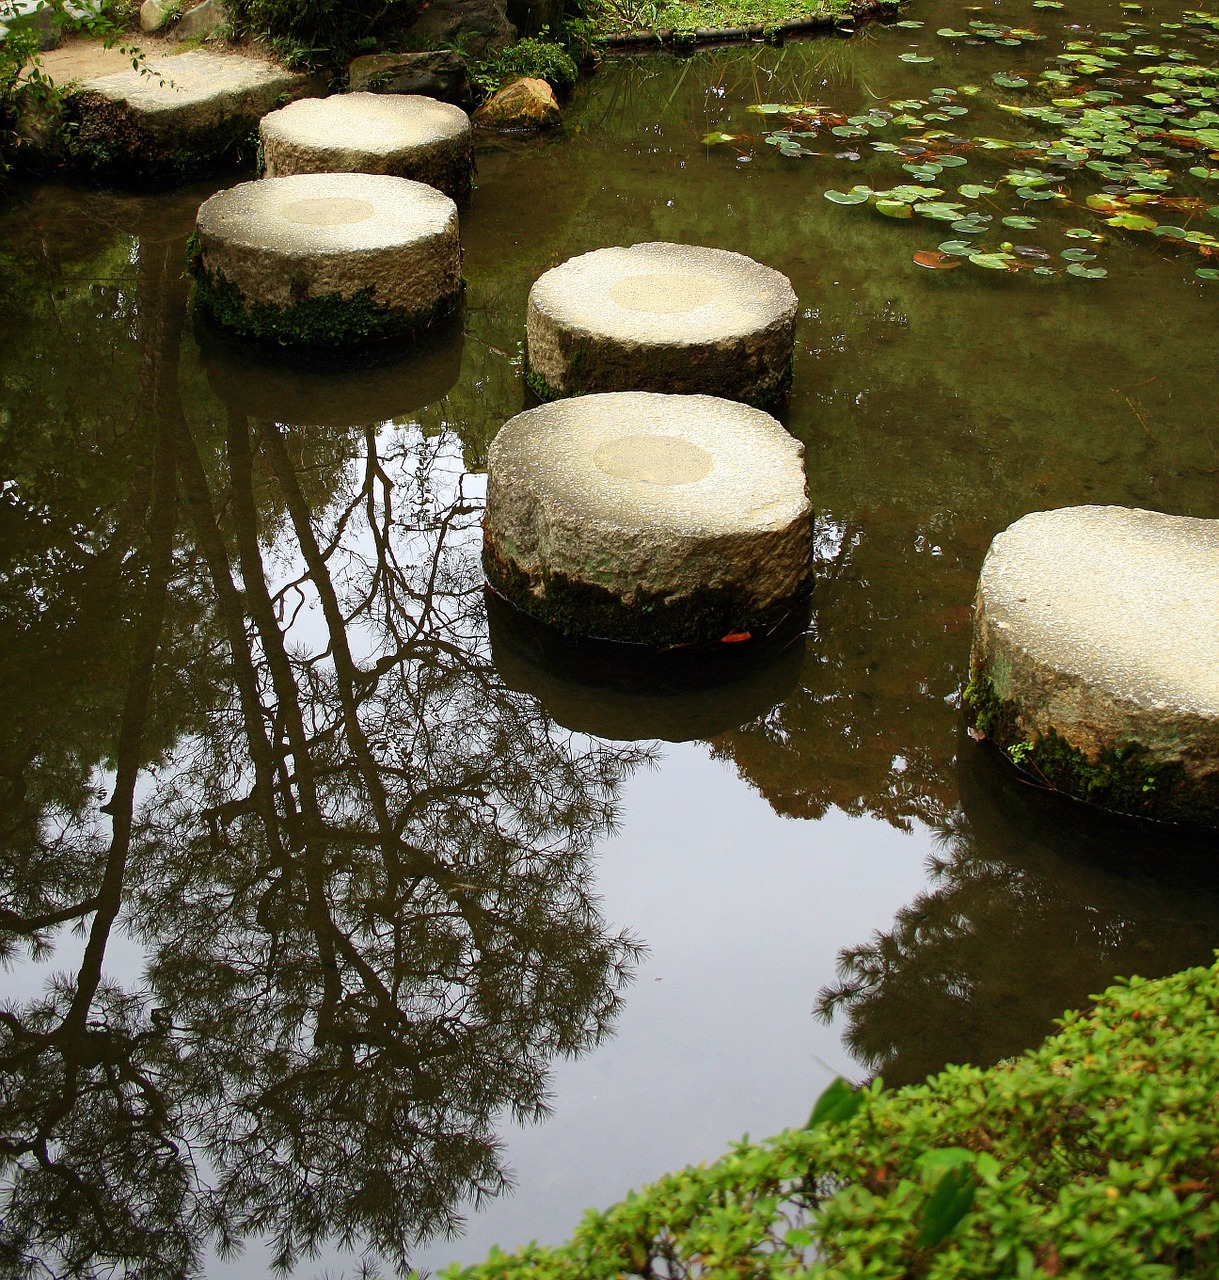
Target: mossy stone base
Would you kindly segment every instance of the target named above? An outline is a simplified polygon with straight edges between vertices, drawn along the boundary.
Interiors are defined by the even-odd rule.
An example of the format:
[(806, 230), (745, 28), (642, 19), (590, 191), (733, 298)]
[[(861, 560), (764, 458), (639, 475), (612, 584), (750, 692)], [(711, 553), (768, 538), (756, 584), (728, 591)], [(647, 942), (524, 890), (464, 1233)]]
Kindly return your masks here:
[(1188, 775), (1180, 762), (1155, 758), (1143, 744), (1132, 741), (1109, 748), (1093, 758), (1073, 747), (1053, 729), (1034, 736), (1022, 728), (1019, 709), (1015, 701), (999, 698), (989, 677), (976, 672), (962, 695), (970, 727), (1003, 751), (1010, 761), (1036, 783), (1082, 801), (1118, 813), (1159, 821), (1219, 828), (1219, 773), (1199, 782)]
[(356, 173), (300, 174), (242, 184), (213, 196), (201, 206), (188, 254), (200, 308), (220, 325), (241, 336), (285, 346), (320, 349), (365, 346), (417, 333), (459, 310), (464, 293), (456, 207), (450, 198), (422, 183), (391, 176)]

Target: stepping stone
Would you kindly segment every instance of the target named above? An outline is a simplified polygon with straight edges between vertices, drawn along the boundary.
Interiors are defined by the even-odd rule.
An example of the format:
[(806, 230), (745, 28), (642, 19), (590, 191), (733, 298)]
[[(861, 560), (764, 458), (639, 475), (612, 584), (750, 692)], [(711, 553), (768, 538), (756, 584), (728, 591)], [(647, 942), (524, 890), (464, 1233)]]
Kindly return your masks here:
[(174, 57), (161, 58), (146, 74), (135, 68), (85, 80), (71, 99), (70, 112), (79, 124), (72, 146), (73, 156), (86, 168), (128, 176), (182, 176), (204, 168), (249, 142), (261, 118), (285, 101), (311, 92), (316, 82), (312, 77), (287, 71), (261, 58), (194, 50)]
[(457, 211), (454, 202), (430, 186), (390, 175), (348, 174), (304, 174), (244, 183), (211, 197), (200, 207), (190, 253), (198, 303), (222, 326), (247, 337), (293, 346), (341, 348), (415, 333), (458, 310), (463, 292)]
[(806, 600), (812, 581), (812, 516), (805, 480), (802, 445), (768, 414), (737, 402), (711, 397), (629, 392), (566, 399), (524, 412), (506, 423), (489, 450), (487, 511), (484, 523), (484, 564), (490, 585), (517, 607), (566, 633), (654, 645), (762, 637), (781, 627)]
[(529, 384), (542, 400), (598, 392), (638, 390), (712, 394), (765, 407), (783, 404), (790, 389), (797, 297), (785, 276), (742, 255), (714, 248), (665, 243), (605, 248), (571, 259), (541, 276), (530, 291), (527, 314), (527, 363)]
[(1219, 824), (1219, 522), (1120, 507), (1087, 506), (1032, 513), (994, 539), (983, 566), (977, 593), (970, 685), (966, 697), (980, 729), (1030, 772), (1062, 791), (1115, 810), (1171, 820)]
[(382, 95), (368, 91), (326, 97), (301, 99), (265, 116), (260, 127), (266, 176), (273, 177), (302, 173), (359, 172), (396, 175), (431, 185), (457, 201), (464, 198), (470, 191), (473, 162), (473, 132), (467, 114), (456, 106), (419, 95)]

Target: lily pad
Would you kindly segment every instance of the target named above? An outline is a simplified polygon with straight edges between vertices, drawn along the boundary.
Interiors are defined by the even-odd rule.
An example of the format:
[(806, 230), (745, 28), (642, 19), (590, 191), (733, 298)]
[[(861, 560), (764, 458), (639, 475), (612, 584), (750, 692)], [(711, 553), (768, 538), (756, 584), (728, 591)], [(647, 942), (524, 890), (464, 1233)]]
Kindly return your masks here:
[(1001, 220), (1004, 225), (1017, 230), (1034, 230), (1039, 223), (1039, 219), (1027, 216), (1016, 216), (1014, 215), (1005, 217)]
[(949, 255), (937, 250), (924, 250), (916, 252), (913, 256), (913, 261), (918, 265), (927, 269), (940, 270), (955, 269), (962, 265), (960, 259)]
[(824, 198), (833, 203), (844, 206), (865, 203), (870, 197), (871, 193), (870, 189), (861, 189), (857, 187), (848, 193), (831, 189), (824, 192)]
[(1077, 262), (1071, 262), (1066, 269), (1067, 274), (1084, 279), (1099, 279), (1107, 276), (1106, 268), (1099, 267), (1089, 267)]
[(924, 55), (920, 55), (910, 52), (906, 52), (899, 55), (899, 59), (910, 64), (928, 64), (934, 61), (933, 57)]

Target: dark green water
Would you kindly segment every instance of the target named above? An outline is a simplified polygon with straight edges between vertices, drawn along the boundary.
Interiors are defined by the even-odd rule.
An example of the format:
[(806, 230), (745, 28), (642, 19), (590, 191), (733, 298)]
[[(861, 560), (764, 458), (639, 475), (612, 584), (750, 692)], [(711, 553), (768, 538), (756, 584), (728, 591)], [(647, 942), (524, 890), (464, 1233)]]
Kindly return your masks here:
[[(220, 184), (155, 197), (39, 184), (0, 202), (0, 688), (0, 952), (7, 964), (0, 1029), (0, 1167), (12, 1191), (0, 1229), (0, 1271), (28, 1256), (51, 1275), (126, 1259), (133, 1275), (261, 1275), (276, 1252), (302, 1274), (353, 1272), (362, 1253), (431, 1264), (570, 1231), (581, 1209), (740, 1137), (798, 1121), (834, 1071), (913, 1081), (952, 1059), (990, 1062), (1023, 1049), (1118, 974), (1159, 974), (1208, 959), (1219, 940), (1219, 899), (1203, 839), (1136, 828), (1035, 793), (963, 734), (959, 713), (974, 583), (990, 538), (1028, 510), (1090, 501), (1219, 517), (1219, 443), (1213, 387), (1217, 292), (1159, 240), (1111, 236), (1104, 281), (920, 270), (910, 258), (950, 233), (827, 203), (822, 190), (896, 181), (880, 159), (781, 158), (748, 104), (815, 100), (847, 112), (1037, 63), (1099, 6), (1034, 15), (1048, 42), (1035, 50), (949, 45), (931, 34), (961, 11), (927, 5), (922, 30), (871, 30), (855, 39), (606, 63), (577, 93), (563, 135), (485, 150), (462, 228), (469, 296), (463, 324), (392, 366), (300, 371), (248, 360), (194, 324), (181, 262), (197, 204)], [(647, 239), (687, 240), (743, 251), (789, 274), (802, 304), (789, 428), (805, 443), (822, 561), (810, 634), (788, 652), (744, 672), (665, 673), (661, 687), (544, 648), (486, 608), (477, 561), (483, 456), (494, 431), (524, 404), (519, 361), (526, 293), (539, 273), (576, 252)], [(464, 1238), (420, 1245), (461, 1211), (472, 1217)], [(517, 1192), (472, 1211), (511, 1165)], [(1000, 3), (985, 15), (1032, 23), (1031, 8)], [(710, 131), (759, 135), (732, 147), (701, 144)], [(936, 63), (899, 62), (914, 44)]]

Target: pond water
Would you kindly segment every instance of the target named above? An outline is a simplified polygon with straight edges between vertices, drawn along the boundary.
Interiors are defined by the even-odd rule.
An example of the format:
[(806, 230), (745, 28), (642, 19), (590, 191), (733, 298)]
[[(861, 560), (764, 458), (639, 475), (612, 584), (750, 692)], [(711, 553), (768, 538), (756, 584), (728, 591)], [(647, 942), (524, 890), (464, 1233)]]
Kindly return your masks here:
[[(1213, 414), (1217, 284), (1195, 274), (1206, 258), (1165, 239), (1110, 229), (1082, 200), (1105, 176), (1073, 174), (1071, 198), (1012, 235), (1057, 263), (1072, 242), (1096, 248), (1105, 279), (920, 268), (911, 259), (954, 233), (936, 222), (832, 204), (823, 191), (895, 185), (894, 157), (832, 132), (821, 156), (785, 156), (762, 136), (783, 122), (749, 106), (813, 102), (843, 116), (1042, 66), (1087, 26), (1180, 21), (1180, 6), (1034, 8), (1001, 0), (984, 17), (1046, 35), (1036, 47), (936, 37), (962, 11), (930, 3), (912, 15), (923, 27), (870, 28), (853, 39), (609, 61), (576, 92), (562, 135), (485, 149), (462, 231), (469, 291), (462, 323), (388, 366), (295, 369), (237, 352), (193, 320), (181, 263), (196, 207), (228, 178), (163, 196), (27, 185), (0, 202), (0, 655), (6, 726), (0, 741), (1, 1160), (11, 1193), (0, 1232), (6, 1271), (25, 1255), (53, 1275), (125, 1259), (133, 1275), (261, 1276), (275, 1258), (305, 1276), (478, 1258), (491, 1245), (563, 1238), (585, 1208), (740, 1138), (799, 1122), (833, 1074), (914, 1081), (954, 1059), (990, 1063), (1028, 1047), (1118, 974), (1161, 974), (1208, 960), (1219, 941), (1219, 891), (1204, 838), (1117, 821), (1041, 794), (964, 734), (960, 713), (974, 585), (989, 539), (1026, 511), (1088, 501), (1219, 518), (1219, 435)], [(576, 252), (653, 238), (742, 251), (787, 273), (802, 301), (789, 427), (804, 443), (818, 531), (819, 576), (810, 631), (782, 654), (634, 672), (597, 654), (550, 645), (484, 600), (478, 561), (482, 466), (489, 439), (525, 402), (519, 362), (526, 294), (539, 273)], [(997, 132), (1002, 114), (988, 90), (970, 97), (968, 132)], [(1012, 161), (968, 152), (970, 182), (993, 182)], [(1005, 187), (989, 197), (996, 222), (1032, 207)], [(1062, 237), (1077, 226), (1108, 237), (1104, 244)]]

